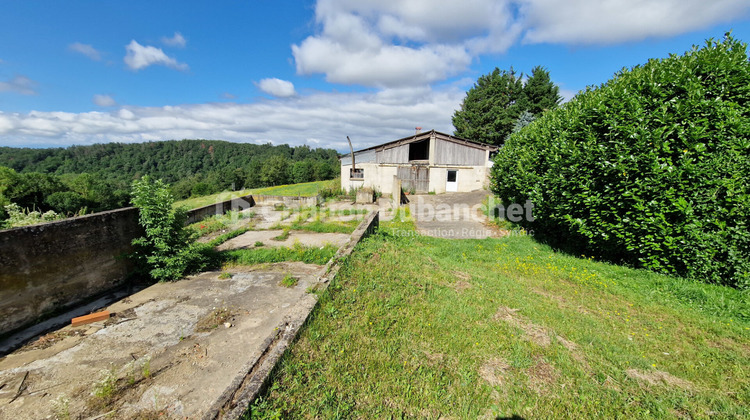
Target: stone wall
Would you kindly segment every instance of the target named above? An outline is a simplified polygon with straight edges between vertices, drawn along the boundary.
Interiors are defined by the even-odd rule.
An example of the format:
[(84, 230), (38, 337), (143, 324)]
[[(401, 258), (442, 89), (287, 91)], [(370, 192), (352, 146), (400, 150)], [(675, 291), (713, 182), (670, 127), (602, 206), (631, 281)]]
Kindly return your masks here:
[(188, 219), (186, 223), (189, 224), (195, 223), (209, 217), (216, 215), (224, 214), (231, 210), (232, 211), (241, 211), (255, 206), (255, 201), (252, 195), (245, 196), (202, 207), (190, 210), (188, 213)]
[(254, 202), (257, 204), (267, 204), (265, 205), (281, 204), (291, 208), (310, 207), (317, 206), (322, 202), (322, 198), (319, 196), (308, 197), (294, 196), (281, 196), (259, 195), (253, 195)]
[(132, 268), (130, 262), (122, 257), (131, 250), (130, 242), (142, 233), (138, 220), (138, 210), (134, 208), (125, 208), (65, 220), (0, 231), (0, 335), (31, 323), (50, 312), (78, 304), (123, 284)]
[[(138, 210), (131, 207), (52, 222), (0, 231), (0, 336), (30, 324), (53, 312), (70, 308), (90, 300), (124, 284), (133, 268), (132, 263), (123, 256), (132, 251), (131, 241), (143, 234), (138, 222)], [(188, 214), (188, 223), (194, 223), (212, 215), (223, 214), (230, 210), (243, 210), (256, 204), (251, 195), (191, 210)]]

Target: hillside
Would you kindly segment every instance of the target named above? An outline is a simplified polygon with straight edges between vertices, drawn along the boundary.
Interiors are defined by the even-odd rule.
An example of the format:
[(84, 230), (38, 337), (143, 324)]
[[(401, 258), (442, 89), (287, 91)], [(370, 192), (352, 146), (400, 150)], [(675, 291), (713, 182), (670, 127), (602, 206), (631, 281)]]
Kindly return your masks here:
[(246, 173), (259, 175), (263, 163), (272, 156), (280, 156), (292, 162), (307, 160), (318, 164), (316, 175), (323, 179), (331, 178), (338, 166), (337, 153), (334, 149), (311, 149), (306, 146), (291, 147), (287, 145), (274, 146), (270, 144), (260, 145), (211, 140), (174, 140), (132, 144), (112, 143), (62, 148), (38, 149), (0, 147), (0, 166), (5, 166), (22, 173), (37, 172), (60, 175), (65, 174), (98, 173), (109, 179), (130, 181), (143, 175), (147, 174), (170, 183), (199, 175), (206, 177), (215, 172), (222, 178), (235, 177), (234, 170), (240, 167)]
[(67, 215), (83, 212), (100, 211), (128, 205), (130, 186), (132, 181), (146, 175), (163, 180), (170, 185), (176, 199), (207, 195), (221, 191), (328, 180), (337, 176), (339, 168), (336, 151), (332, 149), (312, 148), (305, 146), (243, 144), (212, 140), (181, 140), (128, 144), (114, 143), (44, 149), (0, 147), (0, 222), (9, 217), (4, 205), (17, 204), (22, 212), (36, 210), (43, 212), (50, 210)]

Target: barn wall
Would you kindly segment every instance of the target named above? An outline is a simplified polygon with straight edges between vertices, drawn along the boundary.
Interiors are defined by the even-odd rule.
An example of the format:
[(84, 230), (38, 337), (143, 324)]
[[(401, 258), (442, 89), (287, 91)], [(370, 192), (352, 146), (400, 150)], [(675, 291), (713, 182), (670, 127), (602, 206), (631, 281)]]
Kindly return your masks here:
[(403, 164), (408, 163), (409, 151), (409, 144), (405, 144), (399, 146), (390, 148), (377, 152), (377, 156), (376, 163), (395, 164)]
[(434, 164), (441, 165), (481, 166), (485, 165), (486, 157), (486, 152), (485, 150), (438, 139), (436, 139), (435, 144)]

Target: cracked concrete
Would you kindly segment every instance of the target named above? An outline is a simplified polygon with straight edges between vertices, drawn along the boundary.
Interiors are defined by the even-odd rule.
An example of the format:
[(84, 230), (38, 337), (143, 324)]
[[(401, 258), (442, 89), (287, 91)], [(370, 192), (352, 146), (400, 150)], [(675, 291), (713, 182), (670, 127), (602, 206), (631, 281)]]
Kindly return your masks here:
[[(219, 272), (208, 272), (177, 282), (156, 284), (108, 307), (108, 311), (125, 316), (76, 328), (68, 326), (61, 330), (63, 338), (49, 347), (37, 349), (21, 349), (0, 360), (0, 418), (35, 419), (57, 415), (56, 401), (68, 400), (68, 412), (77, 415), (92, 416), (115, 410), (108, 418), (132, 418), (142, 413), (155, 410), (176, 418), (201, 418), (228, 389), (237, 375), (245, 375), (237, 369), (263, 351), (264, 340), (288, 322), (305, 320), (317, 297), (307, 291), (318, 283), (323, 267), (296, 262), (238, 268), (229, 279), (218, 279)], [(92, 393), (108, 373), (118, 380), (112, 403), (103, 410), (91, 409)], [(196, 332), (196, 323), (216, 310), (228, 310), (227, 328), (223, 322), (208, 332)], [(278, 285), (287, 274), (300, 279), (293, 289)], [(81, 334), (64, 334), (77, 329)]]
[(436, 195), (409, 195), (411, 214), (415, 222), (418, 232), (423, 235), (451, 239), (480, 239), (501, 236), (499, 229), (490, 225), (486, 217), (481, 210), (482, 201), (490, 194), (484, 190), (465, 193), (448, 193)]
[[(336, 264), (323, 266), (293, 262), (231, 268), (231, 278), (219, 278), (221, 272), (205, 272), (176, 282), (156, 284), (106, 307), (112, 314), (111, 319), (78, 327), (65, 326), (0, 359), (0, 419), (79, 418), (105, 418), (126, 419), (144, 416), (164, 418), (196, 419), (237, 418), (260, 389), (269, 374), (317, 302), (316, 290), (323, 290), (337, 270)], [(351, 237), (326, 237), (326, 241), (341, 245), (336, 257), (341, 257), (352, 250), (370, 225), (377, 222), (377, 213), (366, 219)], [(299, 281), (293, 288), (279, 285), (286, 275), (296, 277)], [(235, 238), (234, 248), (256, 239), (251, 236)]]

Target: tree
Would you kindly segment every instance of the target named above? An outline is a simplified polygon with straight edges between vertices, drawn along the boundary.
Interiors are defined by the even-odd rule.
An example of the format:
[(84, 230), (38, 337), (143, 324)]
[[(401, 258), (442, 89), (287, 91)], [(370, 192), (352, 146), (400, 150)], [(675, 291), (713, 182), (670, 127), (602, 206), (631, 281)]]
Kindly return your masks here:
[(292, 165), (291, 171), (292, 183), (301, 183), (313, 181), (315, 177), (315, 162), (309, 159), (304, 160), (296, 162)]
[(457, 136), (496, 145), (501, 145), (512, 131), (516, 121), (523, 110), (523, 84), (520, 76), (517, 76), (514, 70), (507, 71), (496, 68), (492, 73), (481, 76), (468, 92), (461, 105), (460, 109), (455, 112), (452, 120)]
[(287, 170), (289, 165), (289, 162), (287, 158), (281, 155), (274, 155), (263, 164), (261, 170), (261, 180), (264, 185), (269, 186), (282, 185), (288, 182)]
[(201, 254), (202, 246), (195, 243), (190, 231), (184, 228), (187, 217), (187, 212), (185, 208), (173, 208), (174, 199), (167, 185), (160, 180), (153, 180), (146, 175), (142, 179), (134, 181), (132, 187), (132, 204), (139, 209), (139, 223), (145, 232), (145, 236), (134, 239), (132, 243), (136, 249), (132, 256), (141, 271), (157, 281), (177, 280), (187, 273), (196, 270), (202, 269), (206, 263), (205, 257)]
[(529, 111), (535, 117), (541, 115), (544, 111), (556, 108), (563, 98), (559, 95), (559, 87), (554, 84), (550, 78), (549, 71), (540, 66), (534, 67), (523, 88), (524, 104), (525, 110)]

